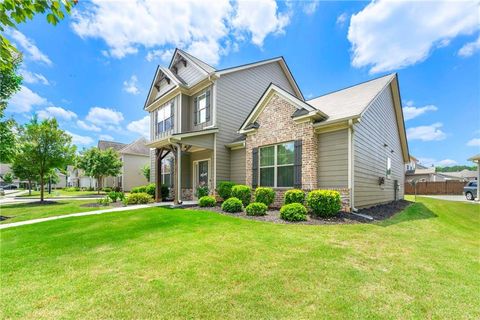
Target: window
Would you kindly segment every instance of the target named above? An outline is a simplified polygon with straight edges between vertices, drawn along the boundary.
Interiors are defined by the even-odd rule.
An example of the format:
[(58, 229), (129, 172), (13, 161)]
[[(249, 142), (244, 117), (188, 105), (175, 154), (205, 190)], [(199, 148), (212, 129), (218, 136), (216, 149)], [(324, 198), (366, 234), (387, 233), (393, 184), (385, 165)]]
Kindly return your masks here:
[(157, 134), (168, 131), (172, 129), (173, 129), (173, 111), (174, 105), (173, 101), (169, 103), (157, 110), (156, 115), (156, 123), (157, 121), (156, 128), (156, 132)]
[(168, 187), (172, 187), (173, 186), (172, 175), (173, 159), (167, 159), (162, 161), (162, 169), (161, 176), (162, 174), (161, 180), (162, 178), (162, 184), (168, 186)]
[(387, 157), (386, 172), (387, 179), (388, 178), (392, 177), (391, 176), (391, 158), (389, 157)]
[(291, 142), (281, 144), (259, 148), (260, 176), (259, 186), (278, 187), (293, 187), (294, 181), (294, 143)]
[(203, 94), (197, 97), (197, 124), (200, 124), (206, 122), (207, 114), (207, 108), (206, 97), (206, 93), (203, 93)]

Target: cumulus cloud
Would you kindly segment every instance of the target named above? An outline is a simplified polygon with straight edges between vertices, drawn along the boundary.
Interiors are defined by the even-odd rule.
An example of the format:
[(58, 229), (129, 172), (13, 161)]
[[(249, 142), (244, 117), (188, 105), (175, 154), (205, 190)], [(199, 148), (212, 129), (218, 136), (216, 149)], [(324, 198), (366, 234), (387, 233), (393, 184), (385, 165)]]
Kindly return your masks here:
[(155, 49), (157, 50), (152, 50), (148, 52), (145, 58), (146, 60), (150, 62), (158, 59), (165, 63), (169, 62), (174, 52), (174, 49), (168, 49), (164, 50), (160, 49)]
[(407, 135), (409, 140), (433, 141), (442, 140), (446, 138), (446, 134), (440, 128), (444, 125), (441, 123), (436, 123), (426, 126), (421, 126), (409, 128), (407, 130)]
[(480, 138), (476, 138), (472, 139), (467, 142), (467, 146), (476, 146), (476, 147), (480, 146)]
[(373, 1), (362, 10), (351, 17), (348, 35), (348, 39), (352, 46), (352, 66), (357, 67), (369, 67), (371, 73), (389, 71), (406, 67), (425, 60), (434, 49), (450, 44), (450, 40), (458, 36), (471, 34), (479, 29), (478, 17), (479, 11), (477, 1), (441, 1), (431, 2), (420, 1), (416, 2), (408, 1), (381, 1)]
[(124, 81), (123, 84), (123, 90), (128, 93), (135, 95), (139, 94), (140, 92), (137, 86), (138, 80), (136, 76), (134, 75), (132, 75), (129, 80)]
[(89, 145), (93, 143), (95, 141), (91, 138), (92, 137), (79, 135), (66, 130), (65, 132), (71, 136), (72, 136), (72, 140), (73, 144), (80, 145)]
[(13, 113), (23, 113), (31, 111), (33, 106), (40, 106), (48, 104), (48, 100), (40, 96), (25, 86), (21, 86), (20, 90), (14, 95), (12, 97), (8, 103), (7, 111)]
[(72, 111), (64, 109), (65, 108), (51, 106), (37, 112), (39, 119), (56, 118), (56, 119), (67, 120), (71, 120), (77, 118), (77, 114)]
[(348, 19), (349, 15), (345, 12), (341, 14), (337, 17), (336, 24), (340, 26), (341, 27), (343, 27)]
[(118, 111), (108, 108), (96, 107), (92, 107), (89, 111), (85, 119), (96, 125), (108, 127), (109, 126), (115, 126), (119, 124), (124, 118), (122, 113)]
[(308, 1), (304, 4), (303, 9), (304, 13), (308, 15), (314, 14), (317, 9), (319, 4), (319, 0), (314, 0), (312, 1)]
[(26, 57), (34, 61), (41, 62), (47, 65), (52, 65), (52, 62), (47, 55), (40, 51), (40, 49), (35, 45), (33, 41), (17, 30), (13, 29), (8, 29), (7, 34), (13, 41), (17, 45), (17, 49), (19, 49), (25, 53)]
[(99, 139), (101, 140), (114, 141), (114, 138), (111, 136), (107, 134), (101, 134), (100, 136), (99, 134)]
[(407, 102), (407, 106), (403, 108), (404, 120), (406, 121), (417, 117), (430, 111), (436, 111), (439, 109), (434, 105), (428, 105), (421, 107), (417, 107), (413, 106), (413, 103), (411, 103)]
[(94, 0), (82, 11), (74, 10), (72, 17), (73, 21), (71, 25), (74, 32), (83, 38), (98, 38), (104, 40), (107, 46), (106, 55), (116, 58), (122, 58), (129, 54), (137, 53), (140, 47), (149, 50), (146, 59), (150, 61), (158, 57), (165, 59), (169, 52), (169, 48), (177, 46), (191, 50), (201, 59), (213, 64), (218, 63), (220, 55), (228, 53), (227, 45), (231, 40), (239, 41), (243, 39), (249, 40), (255, 44), (261, 46), (265, 38), (271, 33), (276, 34), (281, 33), (289, 22), (288, 14), (280, 11), (274, 0), (249, 1), (232, 2), (228, 0), (212, 0), (208, 1), (186, 0), (182, 1), (172, 0), (164, 0), (108, 1)]
[(458, 51), (458, 55), (464, 57), (469, 57), (471, 56), (480, 49), (480, 36), (475, 40), (477, 41), (470, 42), (466, 44)]
[(100, 130), (102, 129), (93, 124), (89, 124), (82, 120), (77, 120), (76, 124), (77, 124), (78, 127), (84, 130), (98, 132), (102, 131)]
[(150, 118), (149, 116), (145, 116), (145, 117), (139, 120), (134, 121), (130, 122), (127, 126), (127, 129), (132, 132), (137, 133), (147, 138), (151, 137), (150, 136)]
[(27, 83), (32, 84), (40, 83), (44, 85), (50, 85), (49, 81), (42, 74), (36, 73), (31, 72), (25, 69), (20, 69), (19, 72), (23, 79), (23, 82)]

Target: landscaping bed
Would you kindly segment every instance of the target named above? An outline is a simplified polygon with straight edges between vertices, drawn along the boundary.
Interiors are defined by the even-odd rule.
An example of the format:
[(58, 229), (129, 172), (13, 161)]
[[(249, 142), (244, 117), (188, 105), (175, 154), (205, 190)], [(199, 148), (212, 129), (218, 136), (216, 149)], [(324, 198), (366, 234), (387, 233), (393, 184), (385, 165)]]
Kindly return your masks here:
[(393, 201), (389, 203), (379, 205), (365, 209), (360, 209), (357, 213), (371, 216), (375, 220), (385, 220), (390, 218), (399, 212), (403, 210), (413, 202), (403, 200), (399, 200), (397, 201)]

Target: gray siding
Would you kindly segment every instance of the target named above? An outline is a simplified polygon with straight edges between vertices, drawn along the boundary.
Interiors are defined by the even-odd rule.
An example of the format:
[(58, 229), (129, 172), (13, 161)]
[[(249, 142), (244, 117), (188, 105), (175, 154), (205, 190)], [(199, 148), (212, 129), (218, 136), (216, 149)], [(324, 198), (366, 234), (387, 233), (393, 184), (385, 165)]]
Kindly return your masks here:
[(344, 129), (332, 132), (319, 134), (319, 147), (318, 170), (318, 184), (319, 188), (330, 188), (334, 187), (343, 188), (348, 187), (348, 129)]
[(155, 154), (155, 149), (150, 149), (150, 182), (152, 183), (156, 183), (156, 171)]
[[(205, 76), (205, 73), (200, 70), (197, 66), (187, 61), (187, 65), (188, 66), (184, 67), (183, 63), (179, 63), (175, 66), (178, 68), (178, 76), (184, 80), (188, 85), (191, 85), (196, 83)], [(173, 69), (172, 72), (174, 72)]]
[(230, 155), (230, 181), (240, 184), (246, 184), (246, 150), (244, 147), (243, 149), (231, 150)]
[(270, 83), (274, 83), (289, 92), (295, 94), (278, 61), (245, 70), (222, 75), (217, 81), (217, 126), (220, 130), (217, 136), (217, 181), (230, 179), (230, 151), (224, 146), (238, 136), (237, 131), (255, 105)]
[(160, 87), (158, 91), (157, 91), (155, 87), (152, 89), (156, 91), (155, 99), (159, 98), (160, 97), (164, 94), (169, 91), (174, 87), (174, 83), (172, 82), (171, 81), (169, 85), (165, 79), (161, 81), (160, 81), (159, 85)]
[[(374, 101), (364, 114), (360, 122), (354, 126), (354, 203), (357, 208), (365, 207), (394, 200), (394, 180), (398, 180), (400, 188), (397, 196), (402, 200), (404, 193), (404, 165), (399, 135), (390, 86), (388, 86)], [(391, 158), (391, 178), (386, 177), (387, 156)], [(385, 177), (385, 184), (380, 186), (378, 182), (379, 177)], [(385, 143), (388, 147), (383, 147)]]

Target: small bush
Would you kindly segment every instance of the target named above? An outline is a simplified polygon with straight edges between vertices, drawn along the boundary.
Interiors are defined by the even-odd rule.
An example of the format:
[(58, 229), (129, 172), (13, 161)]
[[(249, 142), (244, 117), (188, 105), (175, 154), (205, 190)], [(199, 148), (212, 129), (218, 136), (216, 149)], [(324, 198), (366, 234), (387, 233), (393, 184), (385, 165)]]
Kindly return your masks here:
[(165, 199), (169, 198), (170, 193), (169, 191), (169, 187), (166, 185), (161, 185), (161, 194), (162, 200), (167, 200)]
[(138, 193), (135, 193), (131, 194), (126, 198), (126, 202), (128, 205), (137, 204), (145, 204), (153, 202), (153, 200), (152, 196), (146, 193), (142, 192)]
[(233, 213), (240, 212), (243, 210), (242, 201), (239, 199), (235, 197), (232, 197), (223, 202), (222, 207), (222, 209), (223, 211)]
[(202, 187), (197, 187), (196, 192), (196, 196), (199, 198), (203, 198), (201, 197), (207, 196), (209, 195), (209, 191), (208, 186), (200, 186)]
[(125, 196), (123, 192), (121, 192), (112, 191), (108, 193), (108, 197), (113, 201), (111, 202), (117, 202), (118, 199), (122, 200), (126, 197)]
[(336, 215), (340, 211), (341, 207), (341, 200), (340, 193), (336, 191), (328, 190), (314, 190), (308, 194), (306, 199), (306, 203), (312, 211), (314, 215), (322, 217), (331, 217)]
[(94, 187), (89, 187), (85, 190), (90, 191), (95, 191)]
[(241, 201), (245, 207), (246, 206), (250, 203), (251, 199), (251, 189), (249, 186), (243, 185), (236, 185), (232, 187), (232, 189), (231, 196), (241, 200)]
[(262, 216), (266, 214), (268, 207), (267, 205), (261, 202), (254, 202), (250, 204), (244, 209), (246, 210), (246, 214), (250, 216)]
[(146, 193), (146, 186), (139, 186), (132, 188), (130, 192), (133, 193)]
[(302, 190), (296, 189), (291, 189), (286, 192), (284, 196), (284, 204), (298, 203), (303, 204), (305, 200), (305, 194)]
[(280, 216), (283, 220), (290, 221), (303, 221), (307, 220), (307, 209), (302, 204), (296, 203), (293, 203), (282, 206), (280, 210)]
[(272, 204), (275, 198), (275, 192), (272, 188), (264, 187), (257, 187), (255, 191), (254, 198), (255, 196), (255, 202), (259, 202), (264, 204), (268, 207)]
[(226, 200), (232, 196), (231, 194), (233, 186), (235, 186), (235, 184), (234, 182), (226, 181), (220, 181), (217, 188), (218, 194), (223, 200)]
[(199, 199), (198, 204), (201, 207), (214, 207), (216, 203), (216, 200), (214, 196), (204, 196)]
[(97, 203), (104, 206), (108, 206), (112, 201), (110, 197), (108, 196), (106, 196), (97, 200)]
[(102, 187), (102, 191), (105, 191), (103, 192), (108, 193), (112, 191), (112, 188), (108, 187), (104, 187), (103, 189)]
[(153, 197), (155, 197), (155, 192), (156, 188), (155, 184), (151, 183), (153, 184), (149, 184), (145, 186), (145, 192)]
[(71, 192), (80, 191), (80, 188), (78, 187), (69, 187), (62, 189), (67, 192)]

